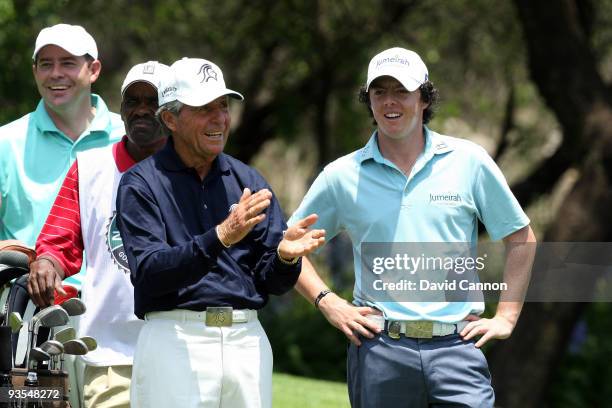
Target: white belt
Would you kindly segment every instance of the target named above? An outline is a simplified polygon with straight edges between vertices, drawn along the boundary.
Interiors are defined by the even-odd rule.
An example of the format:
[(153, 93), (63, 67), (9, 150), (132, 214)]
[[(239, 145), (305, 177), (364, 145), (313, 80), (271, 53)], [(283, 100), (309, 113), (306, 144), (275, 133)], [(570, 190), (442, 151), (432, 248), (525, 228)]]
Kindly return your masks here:
[(245, 323), (257, 319), (257, 311), (249, 309), (236, 310), (230, 307), (208, 307), (206, 311), (201, 312), (188, 310), (178, 309), (167, 311), (150, 312), (145, 315), (145, 320), (161, 319), (183, 321), (195, 321), (204, 323), (206, 326), (221, 327), (225, 327), (230, 326), (235, 323)]
[(413, 321), (385, 320), (383, 316), (375, 315), (367, 315), (368, 319), (376, 323), (379, 329), (387, 331), (390, 338), (399, 339), (400, 334), (412, 338), (429, 338), (437, 336), (445, 336), (461, 332), (469, 322), (467, 321), (462, 321), (455, 323), (447, 323), (432, 321)]

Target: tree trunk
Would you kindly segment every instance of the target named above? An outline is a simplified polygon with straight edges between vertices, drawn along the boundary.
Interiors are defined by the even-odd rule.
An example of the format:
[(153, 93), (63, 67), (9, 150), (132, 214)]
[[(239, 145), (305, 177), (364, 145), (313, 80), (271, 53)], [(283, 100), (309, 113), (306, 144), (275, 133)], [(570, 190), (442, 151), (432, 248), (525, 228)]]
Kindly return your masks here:
[[(579, 168), (580, 176), (544, 237), (544, 241), (597, 241), (610, 241), (612, 232), (612, 98), (599, 73), (588, 40), (590, 29), (582, 11), (590, 8), (570, 0), (551, 2), (536, 2), (528, 0), (515, 0), (528, 48), (530, 73), (549, 107), (553, 110), (563, 129), (563, 149), (572, 154), (566, 155), (567, 163)], [(546, 407), (547, 392), (558, 363), (565, 352), (573, 327), (588, 304), (584, 303), (527, 303), (512, 337), (493, 346), (488, 355), (499, 407)], [(533, 190), (542, 186), (531, 186)], [(543, 187), (549, 189), (551, 184)]]

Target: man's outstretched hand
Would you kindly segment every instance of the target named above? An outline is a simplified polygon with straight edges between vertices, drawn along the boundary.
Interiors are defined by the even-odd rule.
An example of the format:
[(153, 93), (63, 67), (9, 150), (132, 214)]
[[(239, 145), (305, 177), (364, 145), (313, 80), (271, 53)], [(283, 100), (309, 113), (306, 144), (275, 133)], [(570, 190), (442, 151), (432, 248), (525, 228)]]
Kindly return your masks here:
[(317, 221), (318, 217), (316, 214), (311, 214), (296, 223), (285, 231), (283, 240), (279, 243), (278, 252), (283, 259), (288, 260), (298, 257), (307, 255), (325, 243), (325, 230), (321, 229), (309, 229)]

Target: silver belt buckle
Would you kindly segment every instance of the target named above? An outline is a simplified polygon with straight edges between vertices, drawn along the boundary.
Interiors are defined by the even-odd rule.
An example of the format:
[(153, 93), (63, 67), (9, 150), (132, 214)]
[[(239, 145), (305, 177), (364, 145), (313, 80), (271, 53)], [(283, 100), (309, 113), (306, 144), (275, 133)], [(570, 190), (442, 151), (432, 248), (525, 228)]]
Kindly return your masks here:
[(227, 327), (232, 326), (233, 320), (233, 307), (206, 307), (206, 317), (205, 322), (207, 326), (218, 327)]
[(433, 337), (433, 321), (407, 321), (406, 324), (406, 330), (405, 335), (406, 337), (417, 338), (425, 339)]

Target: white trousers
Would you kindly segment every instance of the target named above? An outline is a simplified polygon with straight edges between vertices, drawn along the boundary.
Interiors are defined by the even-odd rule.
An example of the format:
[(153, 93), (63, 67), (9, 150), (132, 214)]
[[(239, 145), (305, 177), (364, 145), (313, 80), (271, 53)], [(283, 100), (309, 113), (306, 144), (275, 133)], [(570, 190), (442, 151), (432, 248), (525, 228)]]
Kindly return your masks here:
[(185, 408), (197, 407), (232, 408), (270, 408), (272, 404), (272, 350), (264, 329), (256, 318), (246, 323), (235, 323), (230, 327), (208, 327), (201, 321), (148, 317), (138, 339), (134, 359), (130, 399), (132, 408), (180, 407)]

